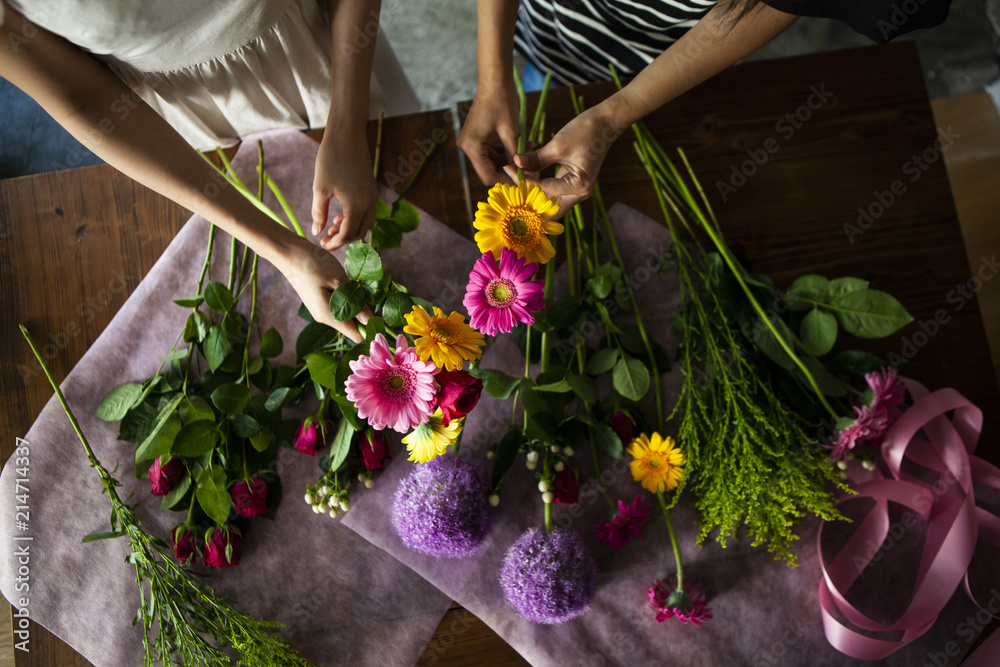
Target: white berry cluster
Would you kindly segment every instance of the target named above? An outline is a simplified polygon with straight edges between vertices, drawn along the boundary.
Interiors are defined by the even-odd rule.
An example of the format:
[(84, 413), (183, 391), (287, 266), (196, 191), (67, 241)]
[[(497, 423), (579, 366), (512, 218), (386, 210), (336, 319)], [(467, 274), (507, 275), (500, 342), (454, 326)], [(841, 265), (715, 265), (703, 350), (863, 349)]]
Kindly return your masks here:
[(327, 514), (331, 517), (337, 517), (340, 513), (348, 511), (350, 507), (348, 490), (350, 486), (349, 482), (341, 488), (332, 487), (326, 479), (322, 479), (315, 484), (307, 485), (304, 501), (313, 508), (314, 513), (321, 514)]

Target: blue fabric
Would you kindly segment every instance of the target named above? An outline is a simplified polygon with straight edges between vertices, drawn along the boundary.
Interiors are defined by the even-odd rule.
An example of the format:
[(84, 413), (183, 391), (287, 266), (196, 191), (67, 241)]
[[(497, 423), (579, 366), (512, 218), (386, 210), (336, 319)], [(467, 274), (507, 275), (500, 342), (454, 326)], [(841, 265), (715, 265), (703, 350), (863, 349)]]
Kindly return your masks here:
[(34, 100), (5, 80), (0, 77), (0, 118), (4, 119), (0, 125), (0, 178), (9, 178), (102, 163), (100, 159), (76, 140), (48, 115)]
[(531, 92), (540, 91), (543, 87), (545, 76), (537, 67), (530, 63), (526, 63), (522, 75), (522, 82), (525, 92)]

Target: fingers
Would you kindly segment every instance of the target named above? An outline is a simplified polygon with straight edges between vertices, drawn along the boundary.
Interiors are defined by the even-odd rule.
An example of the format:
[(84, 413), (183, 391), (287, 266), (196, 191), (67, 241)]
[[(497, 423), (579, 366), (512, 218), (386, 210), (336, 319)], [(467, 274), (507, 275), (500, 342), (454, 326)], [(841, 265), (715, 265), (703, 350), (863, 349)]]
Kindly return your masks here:
[(554, 141), (551, 141), (535, 150), (515, 155), (513, 161), (515, 165), (527, 171), (536, 172), (549, 167), (562, 161), (564, 157)]
[(374, 227), (375, 207), (357, 208), (347, 201), (344, 212), (334, 217), (327, 232), (319, 242), (324, 249), (331, 251), (345, 245), (361, 239)]
[(312, 232), (314, 236), (318, 236), (323, 230), (326, 225), (329, 212), (329, 208), (331, 196), (315, 189), (314, 192), (312, 210), (312, 220), (313, 218)]

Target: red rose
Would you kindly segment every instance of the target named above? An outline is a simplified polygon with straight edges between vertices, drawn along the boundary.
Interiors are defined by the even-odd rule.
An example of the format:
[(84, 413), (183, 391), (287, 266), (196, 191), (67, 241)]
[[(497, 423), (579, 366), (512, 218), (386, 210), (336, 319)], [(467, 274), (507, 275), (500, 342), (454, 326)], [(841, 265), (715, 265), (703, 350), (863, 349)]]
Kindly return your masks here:
[(181, 478), (185, 471), (183, 462), (177, 458), (170, 458), (165, 465), (161, 463), (161, 457), (157, 457), (148, 470), (148, 477), (152, 483), (151, 494), (158, 496), (163, 496), (167, 495)]
[[(228, 527), (222, 530), (214, 529), (210, 537), (205, 544), (205, 551), (203, 561), (205, 565), (214, 568), (220, 568), (238, 565), (240, 556), (239, 545), (241, 536), (234, 530)], [(227, 558), (227, 548), (231, 552)]]
[(388, 443), (383, 431), (374, 432), (369, 429), (365, 431), (360, 440), (362, 454), (365, 466), (369, 470), (380, 470), (383, 468), (382, 461), (391, 458), (388, 449)]
[(194, 555), (195, 547), (191, 532), (186, 524), (182, 524), (174, 528), (171, 534), (172, 540), (172, 546), (175, 552), (176, 559), (181, 563), (187, 563), (190, 558)]
[(553, 495), (556, 503), (574, 504), (578, 502), (579, 486), (578, 480), (575, 471), (571, 468), (567, 467), (556, 474), (553, 484)]
[(231, 493), (237, 515), (244, 518), (252, 518), (267, 514), (271, 511), (267, 504), (267, 484), (263, 479), (256, 477), (250, 479), (249, 483), (242, 481), (237, 482), (233, 487)]
[(477, 404), (483, 389), (482, 381), (461, 370), (454, 371), (441, 371), (434, 377), (439, 387), (432, 408), (440, 408), (443, 414), (442, 425), (447, 426), (451, 420), (466, 416)]
[(628, 447), (632, 442), (636, 436), (636, 423), (629, 413), (623, 411), (619, 411), (612, 414), (608, 419), (608, 424), (619, 437), (624, 447)]
[(312, 419), (308, 419), (299, 426), (296, 432), (294, 446), (297, 450), (306, 455), (315, 456), (318, 450), (322, 445), (319, 441), (317, 428), (315, 423)]

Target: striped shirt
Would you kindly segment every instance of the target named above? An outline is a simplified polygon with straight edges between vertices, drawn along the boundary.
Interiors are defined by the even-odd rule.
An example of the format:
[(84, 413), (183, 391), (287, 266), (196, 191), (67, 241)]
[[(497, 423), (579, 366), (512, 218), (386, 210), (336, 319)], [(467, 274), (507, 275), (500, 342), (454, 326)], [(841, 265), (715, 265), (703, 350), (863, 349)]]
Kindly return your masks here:
[(634, 75), (650, 63), (703, 17), (715, 4), (717, 0), (521, 0), (514, 40), (515, 48), (542, 72), (552, 72), (554, 80), (563, 85), (610, 79), (609, 62), (624, 74)]

